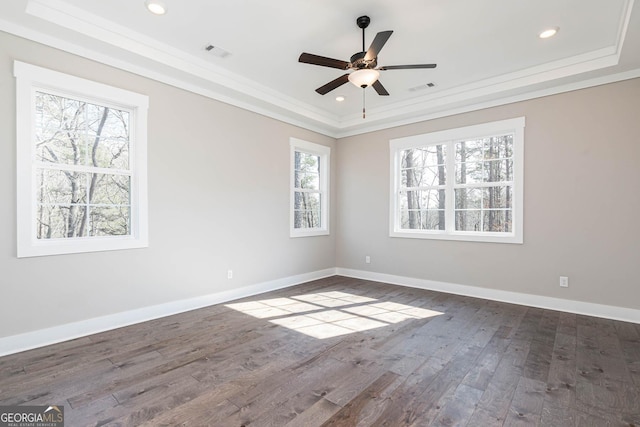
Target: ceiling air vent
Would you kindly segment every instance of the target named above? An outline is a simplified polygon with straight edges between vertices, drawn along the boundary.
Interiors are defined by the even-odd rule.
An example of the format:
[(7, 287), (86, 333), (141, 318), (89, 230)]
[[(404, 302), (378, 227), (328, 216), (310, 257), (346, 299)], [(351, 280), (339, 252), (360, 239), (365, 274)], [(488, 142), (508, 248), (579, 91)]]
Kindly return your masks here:
[(205, 48), (205, 50), (220, 58), (224, 58), (230, 55), (230, 52), (227, 51), (219, 47), (215, 46), (211, 44), (208, 44)]
[(435, 83), (429, 82), (430, 83), (420, 85), (415, 87), (414, 87), (407, 89), (411, 92), (413, 92), (422, 90), (435, 87), (436, 86)]

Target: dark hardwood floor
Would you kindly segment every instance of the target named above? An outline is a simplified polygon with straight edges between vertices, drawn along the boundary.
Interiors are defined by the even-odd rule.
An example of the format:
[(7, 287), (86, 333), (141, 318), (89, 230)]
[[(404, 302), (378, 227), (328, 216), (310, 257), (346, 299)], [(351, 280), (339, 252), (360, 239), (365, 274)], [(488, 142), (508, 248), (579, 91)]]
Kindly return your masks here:
[(550, 426), (640, 426), (640, 325), (345, 278), (336, 276), (291, 288), (165, 318), (0, 358), (0, 405), (65, 405), (66, 426), (112, 425), (267, 426), (491, 426), (513, 425)]

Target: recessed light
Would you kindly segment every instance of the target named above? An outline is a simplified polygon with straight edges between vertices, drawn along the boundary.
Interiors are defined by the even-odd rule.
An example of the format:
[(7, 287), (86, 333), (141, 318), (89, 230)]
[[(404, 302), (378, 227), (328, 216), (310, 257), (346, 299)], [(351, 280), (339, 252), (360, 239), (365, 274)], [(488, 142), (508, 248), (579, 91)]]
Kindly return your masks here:
[(345, 99), (345, 97), (341, 95), (339, 96), (338, 96), (334, 99), (338, 102), (343, 102)]
[(544, 39), (552, 37), (557, 34), (557, 33), (559, 29), (558, 27), (552, 27), (554, 28), (550, 28), (543, 31), (539, 34), (539, 38)]
[(154, 0), (146, 0), (145, 5), (150, 12), (157, 15), (162, 15), (166, 13), (167, 12), (167, 8), (165, 4), (163, 2)]

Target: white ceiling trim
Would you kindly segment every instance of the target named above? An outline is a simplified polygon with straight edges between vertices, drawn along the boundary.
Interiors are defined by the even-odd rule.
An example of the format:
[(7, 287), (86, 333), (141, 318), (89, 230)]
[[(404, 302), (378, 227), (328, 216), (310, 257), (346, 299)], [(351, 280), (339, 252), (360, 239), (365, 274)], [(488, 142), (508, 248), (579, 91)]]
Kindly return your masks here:
[[(135, 54), (142, 58), (156, 62), (180, 72), (179, 78), (148, 66), (141, 66), (35, 30), (0, 20), (0, 29), (7, 32), (177, 87), (272, 118), (336, 138), (349, 136), (449, 115), (563, 92), (639, 76), (637, 70), (513, 96), (513, 91), (611, 66), (618, 64), (635, 0), (629, 0), (620, 22), (616, 45), (496, 77), (474, 82), (439, 92), (433, 92), (407, 101), (385, 105), (384, 107), (367, 111), (367, 121), (355, 114), (343, 119), (252, 81), (234, 74), (213, 64), (97, 16), (86, 12), (60, 0), (28, 0), (27, 12), (31, 15)], [(490, 95), (496, 96), (494, 100), (479, 103), (474, 101)], [(189, 77), (196, 77), (212, 84), (204, 85)]]
[(424, 112), (409, 118), (389, 121), (381, 124), (377, 124), (369, 127), (365, 130), (359, 129), (351, 130), (347, 129), (337, 133), (334, 137), (338, 139), (361, 134), (410, 124), (479, 110), (553, 95), (617, 82), (636, 78), (640, 78), (640, 69), (635, 69), (629, 71), (590, 79), (529, 92), (517, 95), (505, 97), (489, 101), (471, 104), (460, 107), (451, 108), (444, 110), (438, 110), (434, 112)]
[(166, 65), (194, 76), (202, 78), (251, 97), (261, 100), (278, 107), (293, 111), (304, 110), (304, 116), (311, 119), (334, 127), (337, 122), (337, 115), (329, 115), (325, 112), (303, 103), (294, 98), (285, 96), (263, 85), (230, 72), (225, 69), (193, 55), (187, 54), (180, 50), (159, 42), (149, 37), (96, 15), (87, 12), (65, 2), (57, 0), (28, 0), (26, 12), (33, 16), (85, 35), (92, 38)]
[(628, 30), (630, 20), (635, 1), (636, 0), (628, 0), (625, 11), (621, 18), (618, 31), (616, 47), (617, 49), (616, 54), (620, 57), (621, 53)]
[[(336, 137), (332, 126), (325, 126), (305, 120), (298, 119), (273, 111), (273, 109), (261, 107), (253, 103), (240, 100), (234, 97), (228, 96), (185, 80), (176, 78), (149, 68), (140, 66), (78, 45), (23, 26), (17, 25), (11, 22), (0, 19), (0, 30), (45, 45), (110, 66), (191, 92), (243, 109), (316, 132), (332, 137)], [(47, 64), (33, 64), (36, 65), (47, 66)]]
[[(619, 57), (614, 46), (603, 49), (545, 64), (516, 72), (479, 81), (405, 101), (387, 105), (383, 108), (373, 109), (368, 112), (368, 118), (372, 121), (387, 119), (400, 115), (414, 113), (418, 111), (440, 106), (441, 107), (463, 101), (472, 100), (483, 96), (502, 93), (511, 90), (546, 82), (619, 64)], [(341, 123), (341, 128), (347, 128), (358, 125), (362, 120), (361, 116), (351, 115), (349, 119)]]

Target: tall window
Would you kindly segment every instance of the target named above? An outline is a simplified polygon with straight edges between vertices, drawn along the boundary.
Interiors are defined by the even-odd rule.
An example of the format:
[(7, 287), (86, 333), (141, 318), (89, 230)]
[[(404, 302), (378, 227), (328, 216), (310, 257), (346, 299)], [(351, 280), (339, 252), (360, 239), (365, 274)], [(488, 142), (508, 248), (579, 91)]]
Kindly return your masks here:
[(292, 138), (290, 142), (291, 150), (291, 207), (290, 218), (291, 226), (290, 233), (291, 237), (297, 237), (329, 234), (328, 213), (329, 206), (328, 187), (328, 181), (330, 154), (330, 148), (320, 145)]
[(146, 207), (146, 120), (147, 98), (137, 94), (16, 61), (18, 134), (17, 144), (18, 158), (18, 257), (142, 247), (147, 245)]
[(390, 236), (403, 237), (517, 243), (522, 243), (522, 230), (524, 117), (394, 140), (390, 141), (392, 179), (391, 188)]

